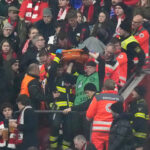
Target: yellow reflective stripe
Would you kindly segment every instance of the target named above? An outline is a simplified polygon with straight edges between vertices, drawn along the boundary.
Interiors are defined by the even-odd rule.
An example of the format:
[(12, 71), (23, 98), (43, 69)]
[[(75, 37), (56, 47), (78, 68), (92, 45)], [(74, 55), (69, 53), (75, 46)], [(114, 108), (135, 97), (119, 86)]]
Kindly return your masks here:
[[(58, 107), (67, 106), (67, 101), (58, 101), (60, 102), (56, 102), (56, 104)], [(73, 103), (71, 102), (69, 102), (69, 107), (73, 106)]]
[(62, 150), (67, 150), (69, 147), (70, 146), (62, 145)]
[(136, 132), (135, 131), (134, 136), (140, 138), (144, 138), (144, 140), (147, 136), (147, 134), (145, 133), (140, 132)]
[(56, 57), (54, 59), (55, 62), (59, 63), (60, 62), (60, 58)]
[(57, 148), (58, 147), (58, 143), (57, 142), (55, 143), (51, 143), (50, 146), (52, 148)]
[(59, 138), (57, 137), (51, 136), (48, 138), (50, 139), (48, 140), (53, 142), (57, 140)]
[(67, 146), (71, 146), (71, 143), (67, 141), (63, 140), (62, 144)]
[(138, 113), (134, 114), (135, 117), (139, 117), (145, 119), (146, 119), (146, 117), (144, 113)]
[[(56, 86), (56, 87), (59, 92), (66, 93), (66, 88), (58, 86)], [(72, 89), (70, 89), (70, 94), (72, 94)]]
[(146, 114), (146, 120), (149, 120), (150, 119), (148, 114), (147, 116)]

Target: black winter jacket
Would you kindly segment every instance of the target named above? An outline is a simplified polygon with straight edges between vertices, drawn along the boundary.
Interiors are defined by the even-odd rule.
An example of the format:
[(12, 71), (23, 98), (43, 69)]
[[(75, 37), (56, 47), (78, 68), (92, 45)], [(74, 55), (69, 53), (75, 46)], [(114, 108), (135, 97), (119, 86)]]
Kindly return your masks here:
[(110, 130), (109, 143), (109, 145), (108, 150), (133, 150), (133, 139), (132, 128), (130, 124), (130, 115), (125, 113), (122, 113), (124, 114), (120, 114), (113, 122)]

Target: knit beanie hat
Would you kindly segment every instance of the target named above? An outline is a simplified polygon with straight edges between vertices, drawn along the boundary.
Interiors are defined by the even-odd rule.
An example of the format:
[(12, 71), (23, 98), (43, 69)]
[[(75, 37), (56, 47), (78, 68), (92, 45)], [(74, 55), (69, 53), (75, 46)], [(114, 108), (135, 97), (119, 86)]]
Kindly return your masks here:
[(119, 114), (123, 113), (123, 102), (122, 102), (119, 101), (111, 105), (111, 109), (114, 113), (115, 112)]
[(129, 22), (125, 20), (121, 23), (120, 28), (130, 33), (131, 33), (131, 26), (130, 22)]
[(43, 11), (43, 16), (48, 16), (53, 17), (52, 12), (50, 8), (45, 8)]
[(116, 6), (120, 6), (123, 10), (126, 15), (126, 13), (128, 8), (127, 5), (126, 5), (122, 2), (120, 2), (116, 4)]
[(14, 58), (10, 60), (10, 63), (11, 67), (14, 63), (18, 63), (20, 61), (18, 59), (14, 59)]
[(96, 92), (97, 90), (96, 91), (96, 86), (95, 85), (91, 83), (87, 83), (84, 88), (84, 91), (92, 91)]
[(5, 29), (13, 29), (13, 26), (9, 23), (5, 23), (3, 27), (3, 31)]
[(146, 93), (146, 91), (145, 87), (141, 86), (137, 86), (137, 88), (136, 86), (134, 90), (136, 91), (139, 96), (144, 97)]

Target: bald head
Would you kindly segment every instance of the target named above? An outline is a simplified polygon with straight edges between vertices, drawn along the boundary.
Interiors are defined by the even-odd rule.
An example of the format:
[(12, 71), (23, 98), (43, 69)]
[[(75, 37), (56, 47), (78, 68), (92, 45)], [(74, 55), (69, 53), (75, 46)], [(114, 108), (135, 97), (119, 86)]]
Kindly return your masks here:
[(28, 72), (29, 74), (39, 76), (39, 68), (38, 64), (34, 63), (30, 64), (27, 70), (27, 74)]
[(136, 15), (133, 17), (132, 24), (132, 28), (133, 30), (137, 30), (143, 23), (143, 19), (142, 15), (138, 15), (140, 14)]

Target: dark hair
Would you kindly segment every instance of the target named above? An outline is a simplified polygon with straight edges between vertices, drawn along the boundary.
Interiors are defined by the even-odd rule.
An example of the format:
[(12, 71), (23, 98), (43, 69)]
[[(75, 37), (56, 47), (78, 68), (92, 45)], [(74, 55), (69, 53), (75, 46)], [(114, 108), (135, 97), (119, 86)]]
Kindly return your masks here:
[(115, 82), (111, 79), (107, 79), (104, 83), (104, 89), (107, 90), (114, 90), (115, 88)]
[(13, 110), (13, 106), (8, 102), (6, 102), (2, 104), (1, 109), (0, 107), (1, 113), (5, 108), (9, 108)]
[(110, 41), (109, 43), (116, 44), (117, 43), (121, 43), (120, 39), (119, 39), (115, 37), (113, 37)]
[(25, 94), (22, 94), (21, 96), (20, 94), (16, 100), (16, 103), (20, 103), (25, 106), (30, 105), (30, 101), (29, 97)]
[(76, 18), (77, 18), (77, 11), (73, 9), (69, 10), (66, 16), (67, 19)]
[(10, 41), (7, 39), (3, 39), (0, 44), (0, 51), (2, 51), (2, 46), (5, 42), (9, 43), (10, 47), (10, 49), (12, 49), (12, 45)]
[(33, 25), (33, 26), (30, 27), (28, 33), (29, 35), (31, 32), (31, 30), (35, 29), (39, 31), (37, 27)]
[(43, 49), (39, 51), (39, 57), (44, 56), (48, 56), (49, 53), (47, 52), (45, 48), (41, 48)]
[(62, 40), (67, 39), (69, 38), (67, 33), (65, 31), (61, 30), (58, 34), (58, 39)]
[(88, 91), (86, 90), (96, 92), (97, 90), (96, 91), (96, 86), (92, 83), (87, 83), (84, 87), (84, 91)]

